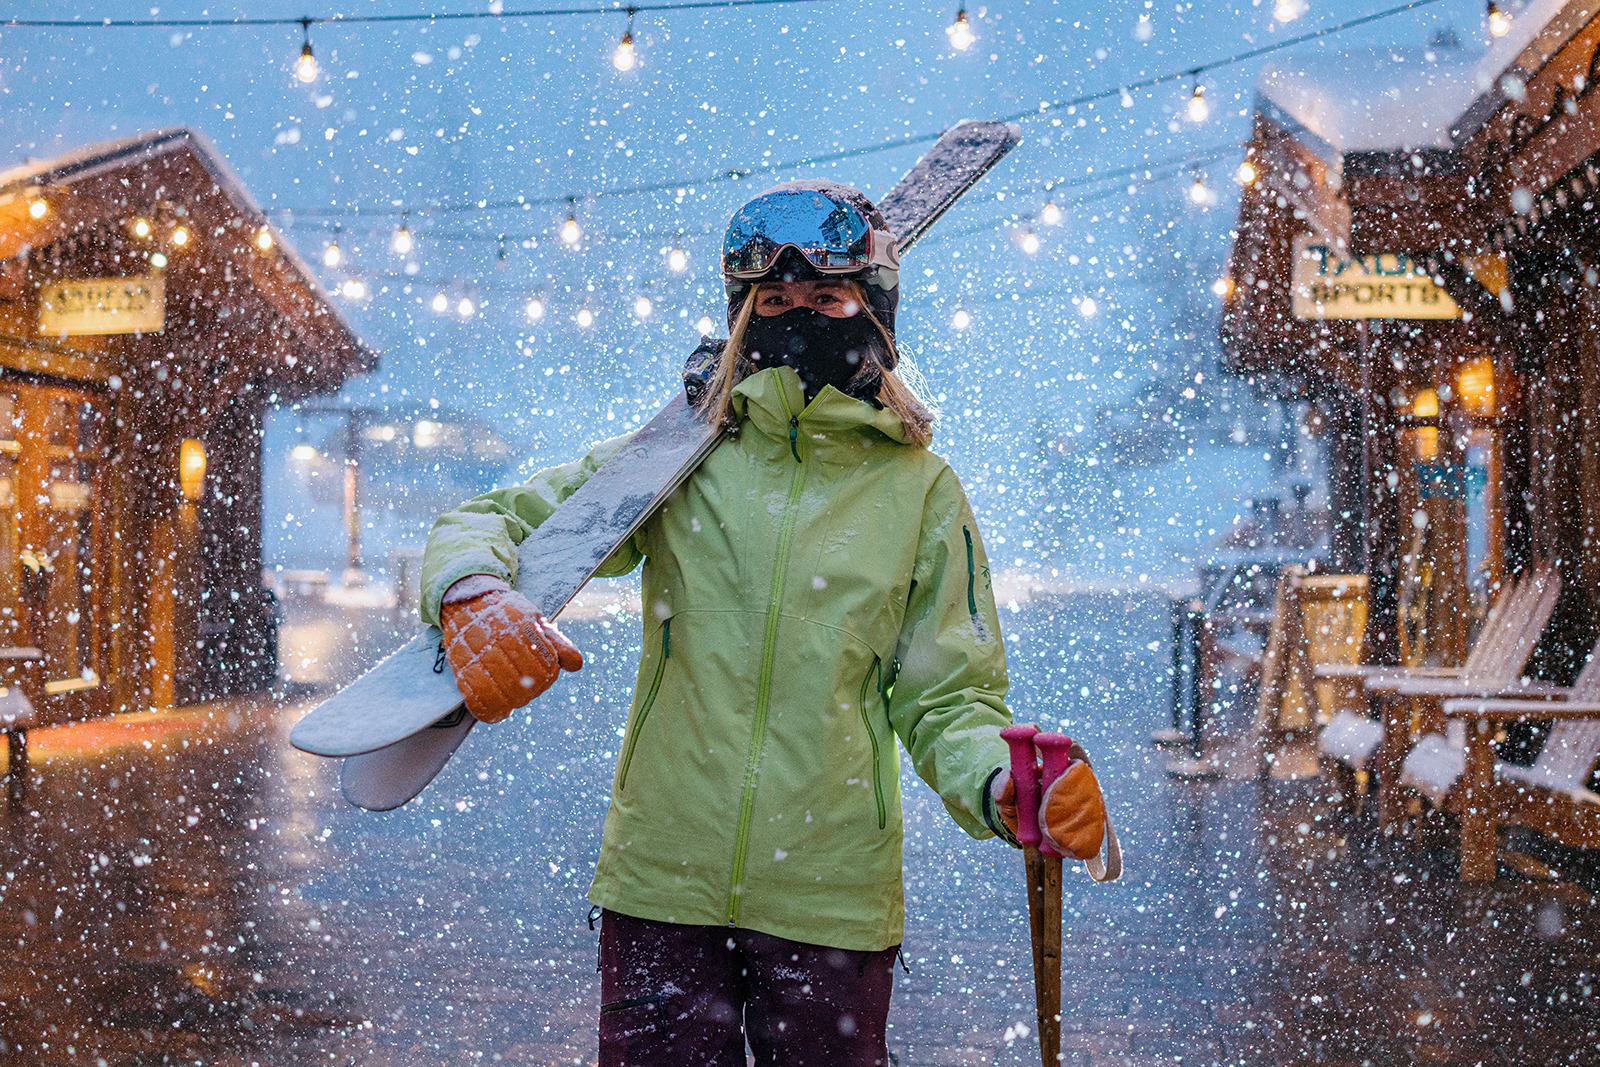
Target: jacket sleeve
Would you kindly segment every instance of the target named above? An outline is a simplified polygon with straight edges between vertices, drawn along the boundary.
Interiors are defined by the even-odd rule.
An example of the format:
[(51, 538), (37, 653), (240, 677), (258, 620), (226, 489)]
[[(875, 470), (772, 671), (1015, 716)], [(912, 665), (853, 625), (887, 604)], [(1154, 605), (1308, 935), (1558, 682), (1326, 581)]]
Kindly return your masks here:
[(987, 563), (972, 511), (956, 476), (947, 466), (938, 476), (926, 499), (919, 548), (889, 692), (889, 718), (920, 775), (940, 796), (953, 818), (965, 831), (980, 840), (994, 835), (985, 819), (987, 783), (997, 768), (1008, 765), (1008, 751), (998, 732), (1012, 721), (1004, 700), (1009, 680)]
[[(452, 584), (467, 575), (486, 574), (514, 582), (517, 571), (517, 546), (633, 437), (631, 433), (598, 444), (579, 461), (542, 470), (522, 485), (495, 490), (474, 498), (441, 515), (432, 527), (424, 555), (421, 582), (420, 614), (425, 623), (437, 626), (441, 599)], [(612, 577), (631, 572), (644, 557), (641, 532), (614, 551), (597, 572), (597, 576)]]

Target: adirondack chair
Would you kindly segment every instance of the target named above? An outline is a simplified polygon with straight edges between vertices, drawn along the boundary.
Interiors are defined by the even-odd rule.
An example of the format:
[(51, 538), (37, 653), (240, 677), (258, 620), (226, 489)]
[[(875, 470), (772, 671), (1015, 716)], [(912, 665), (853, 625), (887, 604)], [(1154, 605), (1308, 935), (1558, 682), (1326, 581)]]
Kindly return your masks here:
[[(1542, 832), (1570, 847), (1600, 848), (1600, 796), (1587, 785), (1600, 759), (1600, 647), (1597, 643), (1574, 686), (1558, 700), (1459, 698), (1443, 702), (1445, 730), (1424, 736), (1405, 758), (1399, 781), (1460, 818), (1462, 881), (1493, 881), (1496, 871), (1497, 830), (1501, 824), (1520, 825)], [(1527, 767), (1497, 761), (1492, 745), (1497, 731), (1508, 723), (1543, 720), (1554, 722), (1534, 765)]]
[(1540, 567), (1500, 599), (1462, 668), (1455, 670), (1391, 668), (1367, 672), (1361, 679), (1371, 716), (1345, 711), (1335, 716), (1319, 738), (1319, 753), (1354, 771), (1371, 771), (1377, 779), (1380, 825), (1391, 827), (1402, 813), (1404, 791), (1392, 787), (1416, 733), (1442, 729), (1442, 701), (1452, 698), (1546, 695), (1552, 687), (1518, 677), (1555, 608), (1560, 589), (1560, 577), (1552, 568)]

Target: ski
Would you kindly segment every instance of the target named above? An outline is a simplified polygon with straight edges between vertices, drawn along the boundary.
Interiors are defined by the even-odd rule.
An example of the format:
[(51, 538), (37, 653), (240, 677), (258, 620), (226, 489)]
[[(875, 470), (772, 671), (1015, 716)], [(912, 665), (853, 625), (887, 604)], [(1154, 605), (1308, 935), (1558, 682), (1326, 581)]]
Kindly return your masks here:
[[(349, 802), (372, 811), (399, 807), (420, 792), (443, 767), (477, 722), (463, 707), (441, 647), (438, 629), (430, 628), (308, 714), (292, 730), (290, 742), (307, 753), (345, 758), (340, 787)], [(519, 546), (516, 588), (554, 619), (605, 559), (681, 485), (720, 439), (720, 430), (698, 419), (689, 400), (680, 394)], [(878, 205), (903, 253), (1021, 139), (1016, 125), (968, 119), (948, 130)], [(692, 358), (684, 383), (692, 390), (705, 363)]]

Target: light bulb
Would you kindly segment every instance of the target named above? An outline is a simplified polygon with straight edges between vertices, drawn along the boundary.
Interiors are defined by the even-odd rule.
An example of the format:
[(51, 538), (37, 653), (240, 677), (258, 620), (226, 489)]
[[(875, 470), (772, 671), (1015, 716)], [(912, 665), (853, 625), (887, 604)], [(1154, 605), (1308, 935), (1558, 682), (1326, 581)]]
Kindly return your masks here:
[(256, 246), (262, 251), (267, 251), (271, 249), (275, 243), (274, 238), (270, 230), (266, 227), (262, 227), (257, 232), (255, 239)]
[(715, 327), (712, 319), (708, 316), (703, 316), (696, 322), (696, 330), (702, 336), (709, 336), (713, 331)]
[(359, 279), (346, 279), (341, 288), (342, 293), (347, 299), (358, 300), (364, 300), (370, 294), (365, 282)]
[(400, 228), (396, 230), (392, 237), (390, 244), (391, 251), (399, 255), (407, 255), (413, 250), (414, 246), (413, 236), (406, 225), (402, 224)]
[(149, 257), (149, 262), (151, 266), (157, 269), (165, 269), (168, 265), (168, 258), (163, 252), (155, 251)]
[(577, 324), (583, 328), (588, 328), (593, 324), (595, 317), (591, 310), (584, 308), (577, 313), (576, 320)]
[(1187, 105), (1187, 116), (1190, 121), (1197, 123), (1203, 122), (1210, 116), (1210, 107), (1205, 98), (1203, 85), (1196, 84)]
[(431, 302), (432, 310), (438, 313), (445, 313), (449, 307), (449, 298), (445, 293), (441, 292), (435, 296)]
[(1202, 177), (1197, 175), (1189, 191), (1189, 198), (1195, 205), (1203, 205), (1209, 202), (1211, 194)]
[(531, 322), (537, 322), (543, 318), (546, 310), (543, 301), (537, 298), (530, 298), (525, 305), (525, 312), (527, 319)]
[(1305, 0), (1276, 0), (1274, 7), (1274, 18), (1281, 23), (1286, 23), (1297, 19), (1307, 11), (1307, 5)]
[(1488, 27), (1491, 34), (1495, 37), (1505, 37), (1511, 29), (1511, 16), (1505, 13), (1494, 0), (1489, 0), (1487, 12)]
[(632, 70), (636, 64), (636, 53), (633, 37), (631, 30), (625, 32), (617, 48), (614, 53), (612, 61), (615, 68), (620, 72), (626, 72)]
[(1078, 307), (1081, 315), (1086, 318), (1090, 318), (1094, 316), (1098, 313), (1098, 306), (1096, 301), (1090, 297), (1084, 297)]
[(653, 310), (653, 303), (646, 297), (642, 295), (636, 299), (633, 308), (635, 316), (640, 319), (645, 319), (649, 317)]
[(300, 82), (308, 84), (316, 80), (320, 73), (320, 67), (314, 56), (311, 43), (307, 39), (294, 66), (294, 75)]
[(971, 325), (971, 316), (964, 310), (957, 310), (952, 318), (952, 326), (957, 330), (965, 330)]
[(1020, 240), (1020, 244), (1023, 251), (1030, 255), (1036, 254), (1040, 248), (1040, 241), (1037, 235), (1031, 231), (1027, 231), (1022, 236)]
[(35, 198), (29, 202), (29, 213), (32, 218), (37, 219), (41, 219), (47, 214), (49, 209), (48, 204), (43, 198)]
[(1258, 178), (1259, 174), (1254, 164), (1249, 160), (1243, 160), (1235, 173), (1235, 179), (1241, 186), (1252, 186)]
[(1053, 201), (1050, 201), (1042, 208), (1040, 217), (1042, 222), (1050, 226), (1058, 225), (1061, 221), (1062, 217), (1062, 213), (1060, 209)]
[(965, 8), (962, 6), (959, 10), (954, 22), (946, 30), (947, 36), (952, 47), (958, 51), (966, 51), (975, 41), (975, 36), (971, 28)]
[(323, 250), (322, 261), (327, 268), (338, 268), (344, 261), (344, 255), (335, 239)]
[(1214, 294), (1218, 297), (1225, 300), (1232, 296), (1234, 289), (1234, 283), (1231, 277), (1225, 276), (1216, 280), (1211, 287)]
[(471, 298), (467, 297), (461, 297), (456, 306), (456, 311), (459, 316), (464, 319), (472, 317), (476, 310), (475, 304)]
[(170, 236), (172, 244), (178, 247), (186, 246), (190, 238), (190, 231), (185, 227), (180, 225), (174, 228)]
[(143, 239), (149, 237), (152, 232), (152, 226), (149, 220), (141, 217), (135, 220), (132, 227), (132, 231), (136, 237)]
[(562, 241), (570, 246), (578, 245), (582, 237), (582, 231), (574, 215), (570, 215), (559, 232)]
[(669, 269), (675, 272), (682, 272), (686, 270), (688, 265), (687, 255), (682, 249), (674, 248), (669, 255), (668, 260)]

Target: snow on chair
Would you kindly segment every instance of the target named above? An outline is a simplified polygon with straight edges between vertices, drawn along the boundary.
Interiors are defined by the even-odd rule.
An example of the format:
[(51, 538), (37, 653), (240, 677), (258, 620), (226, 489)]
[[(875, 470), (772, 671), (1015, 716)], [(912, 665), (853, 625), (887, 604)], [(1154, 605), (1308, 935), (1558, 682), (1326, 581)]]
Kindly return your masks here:
[[(1596, 645), (1572, 689), (1559, 692), (1564, 699), (1461, 698), (1444, 701), (1445, 732), (1425, 735), (1404, 760), (1399, 780), (1440, 807), (1458, 814), (1461, 828), (1461, 878), (1465, 881), (1493, 881), (1498, 828), (1502, 823), (1529, 827), (1573, 847), (1600, 848), (1600, 797), (1588, 785), (1600, 757), (1600, 646)], [(1496, 760), (1493, 744), (1498, 730), (1511, 722), (1550, 721), (1554, 723), (1533, 765), (1525, 767)]]
[(1376, 667), (1319, 669), (1318, 676), (1360, 680), (1370, 715), (1347, 710), (1337, 713), (1319, 736), (1319, 753), (1354, 771), (1376, 772), (1380, 794), (1380, 819), (1387, 826), (1399, 813), (1399, 791), (1391, 787), (1412, 741), (1414, 723), (1421, 723), (1422, 733), (1439, 727), (1439, 701), (1455, 697), (1512, 696), (1544, 691), (1551, 688), (1518, 679), (1555, 607), (1561, 588), (1561, 578), (1552, 567), (1541, 565), (1498, 599), (1464, 664), (1458, 668), (1415, 668)]

